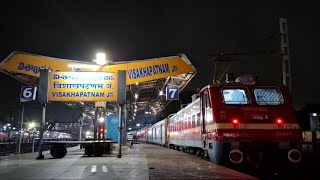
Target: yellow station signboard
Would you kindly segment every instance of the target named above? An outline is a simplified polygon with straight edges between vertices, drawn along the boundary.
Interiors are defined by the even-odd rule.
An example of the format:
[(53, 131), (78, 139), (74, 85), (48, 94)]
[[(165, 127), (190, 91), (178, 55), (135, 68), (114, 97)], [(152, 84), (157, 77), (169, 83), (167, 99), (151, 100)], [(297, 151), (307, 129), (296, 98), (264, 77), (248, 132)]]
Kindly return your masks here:
[(49, 75), (48, 98), (49, 101), (117, 101), (117, 86), (118, 80), (117, 73), (97, 72), (50, 72)]
[(118, 70), (126, 70), (126, 84), (129, 85), (142, 82), (150, 81), (154, 80), (187, 73), (194, 73), (197, 71), (190, 62), (185, 55), (178, 56), (174, 56), (150, 59), (135, 61), (118, 62), (114, 64), (105, 65), (101, 67), (92, 62), (75, 61), (71, 60), (61, 59), (44, 56), (28, 54), (19, 52), (15, 52), (10, 55), (2, 62), (0, 64), (0, 71), (3, 71), (7, 73), (16, 73), (39, 77), (40, 73), (40, 69), (48, 69), (53, 72), (86, 72), (90, 71), (101, 72), (118, 72)]

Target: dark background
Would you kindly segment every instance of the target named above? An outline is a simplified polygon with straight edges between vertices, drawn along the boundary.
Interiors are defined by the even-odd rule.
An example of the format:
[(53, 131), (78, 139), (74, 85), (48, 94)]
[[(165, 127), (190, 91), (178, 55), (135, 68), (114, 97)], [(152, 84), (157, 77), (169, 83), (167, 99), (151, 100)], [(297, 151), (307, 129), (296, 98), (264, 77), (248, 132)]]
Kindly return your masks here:
[[(263, 82), (267, 82), (280, 84), (282, 81), (279, 28), (279, 17), (288, 17), (288, 25), (291, 61), (292, 81), (292, 95), (295, 109), (302, 109), (309, 104), (318, 104), (320, 100), (319, 90), (318, 70), (320, 63), (316, 54), (320, 45), (315, 41), (318, 39), (319, 21), (315, 13), (317, 9), (314, 1), (264, 0), (259, 1), (251, 0), (234, 1), (220, 0), (194, 1), (192, 1), (93, 1), (0, 1), (0, 60), (5, 59), (12, 51), (20, 51), (54, 57), (68, 59), (90, 61), (94, 58), (97, 51), (105, 51), (110, 59), (116, 61), (135, 60), (168, 56), (185, 53), (198, 71), (195, 77), (186, 88), (186, 92), (200, 88), (212, 82), (213, 76), (213, 64), (209, 62), (213, 54), (223, 53), (247, 53), (247, 55), (238, 56), (239, 61), (231, 67), (230, 72), (234, 72), (236, 76), (243, 74), (255, 74)], [(20, 83), (1, 72), (0, 77), (1, 86), (0, 91), (0, 121), (18, 120), (21, 107), (19, 103)], [(47, 117), (56, 119), (60, 121), (75, 121), (80, 113), (60, 103), (49, 104)], [(34, 103), (29, 103), (26, 110), (26, 119), (39, 121), (41, 105)], [(175, 111), (172, 106), (170, 111)]]

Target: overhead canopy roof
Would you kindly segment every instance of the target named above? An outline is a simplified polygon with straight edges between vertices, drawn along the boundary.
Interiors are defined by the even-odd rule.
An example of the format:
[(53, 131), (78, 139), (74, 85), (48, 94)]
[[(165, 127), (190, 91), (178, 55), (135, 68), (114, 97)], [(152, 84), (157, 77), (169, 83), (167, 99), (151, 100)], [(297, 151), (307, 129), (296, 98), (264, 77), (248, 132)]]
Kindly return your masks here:
[[(128, 118), (132, 119), (135, 114), (135, 119), (139, 119), (140, 116), (145, 114), (152, 115), (156, 114), (164, 109), (170, 101), (166, 101), (165, 95), (167, 86), (178, 86), (181, 92), (196, 73), (196, 70), (187, 57), (183, 54), (176, 56), (142, 60), (118, 62), (114, 62), (101, 66), (96, 65), (94, 62), (88, 62), (62, 59), (19, 52), (12, 52), (0, 65), (0, 70), (17, 80), (29, 85), (37, 86), (39, 79), (40, 69), (48, 69), (52, 71), (70, 72), (71, 71), (93, 71), (116, 72), (119, 70), (127, 70), (127, 75), (126, 79), (127, 85), (127, 106)], [(63, 102), (71, 107), (81, 111), (91, 119), (94, 117), (95, 102)], [(116, 102), (107, 102), (107, 112), (116, 112)], [(157, 69), (164, 67), (169, 69), (163, 73), (157, 73)], [(164, 93), (162, 96), (160, 92)]]

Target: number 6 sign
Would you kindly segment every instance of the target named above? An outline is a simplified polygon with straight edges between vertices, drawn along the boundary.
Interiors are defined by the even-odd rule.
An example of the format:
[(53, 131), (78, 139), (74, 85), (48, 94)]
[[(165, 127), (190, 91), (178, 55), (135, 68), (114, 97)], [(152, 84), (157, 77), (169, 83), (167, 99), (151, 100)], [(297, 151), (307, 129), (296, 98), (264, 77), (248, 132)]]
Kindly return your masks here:
[(177, 87), (166, 87), (166, 100), (179, 100), (179, 88)]
[(36, 93), (37, 87), (31, 86), (22, 86), (21, 89), (20, 98), (20, 102), (23, 102), (35, 100), (36, 96)]

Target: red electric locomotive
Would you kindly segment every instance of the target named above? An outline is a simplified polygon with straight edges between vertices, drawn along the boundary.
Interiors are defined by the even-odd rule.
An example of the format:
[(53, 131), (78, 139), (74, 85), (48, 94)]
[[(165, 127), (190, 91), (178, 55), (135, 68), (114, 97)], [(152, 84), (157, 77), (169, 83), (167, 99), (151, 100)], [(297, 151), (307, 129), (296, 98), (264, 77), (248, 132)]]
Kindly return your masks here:
[(280, 86), (256, 84), (252, 76), (247, 75), (239, 77), (236, 81), (230, 81), (225, 83), (209, 85), (201, 90), (199, 98), (180, 111), (169, 119), (169, 146), (177, 146), (181, 147), (189, 152), (203, 152), (212, 161), (219, 164), (228, 160), (236, 164), (240, 164), (245, 160), (252, 163), (260, 162), (271, 158), (276, 159), (285, 156), (291, 163), (299, 163), (302, 157), (300, 150), (302, 139), (302, 132), (297, 122), (288, 90), (285, 86)]
[(202, 154), (215, 163), (230, 162), (237, 164), (248, 162), (254, 164), (272, 159), (279, 159), (284, 158), (292, 163), (297, 163), (301, 161), (302, 156), (300, 151), (302, 139), (302, 132), (298, 124), (293, 110), (290, 96), (287, 87), (283, 86), (265, 85), (257, 84), (252, 76), (246, 75), (238, 78), (234, 81), (229, 81), (226, 83), (208, 85), (200, 91), (198, 98), (175, 114), (151, 126), (142, 129), (137, 132), (138, 140), (153, 143), (165, 144), (167, 146), (181, 149), (186, 152), (197, 154)]

